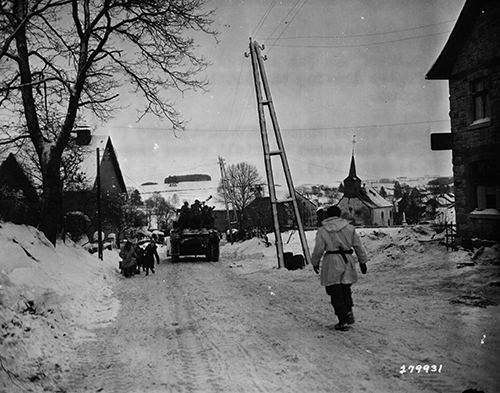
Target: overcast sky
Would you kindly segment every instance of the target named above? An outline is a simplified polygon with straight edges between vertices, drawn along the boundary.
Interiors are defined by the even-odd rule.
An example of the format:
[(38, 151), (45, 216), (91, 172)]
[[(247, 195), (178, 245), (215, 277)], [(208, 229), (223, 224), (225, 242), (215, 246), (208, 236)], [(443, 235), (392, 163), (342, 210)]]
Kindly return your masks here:
[[(263, 52), (268, 58), (264, 64), (295, 185), (314, 183), (334, 185), (347, 176), (352, 148), (352, 138), (356, 135), (355, 154), (359, 178), (365, 179), (402, 176), (451, 175), (451, 153), (430, 150), (430, 133), (449, 131), (448, 81), (426, 81), (425, 76), (443, 47), (464, 4), (464, 0), (250, 0), (244, 1), (214, 0), (210, 3), (216, 10), (215, 28), (220, 32), (218, 44), (210, 36), (198, 39), (199, 50), (212, 64), (205, 74), (211, 82), (207, 93), (171, 94), (188, 125), (179, 138), (175, 136), (169, 123), (149, 118), (136, 123), (134, 106), (138, 98), (124, 94), (120, 99), (128, 107), (107, 124), (96, 124), (98, 133), (111, 135), (128, 185), (134, 187), (145, 181), (162, 182), (167, 175), (202, 172), (219, 177), (218, 156), (223, 156), (228, 164), (246, 161), (256, 166), (265, 179), (264, 163), (250, 59), (245, 57), (250, 36), (266, 46)], [(282, 172), (281, 163), (276, 159), (274, 169), (278, 182)], [(268, 117), (268, 133), (274, 134)]]

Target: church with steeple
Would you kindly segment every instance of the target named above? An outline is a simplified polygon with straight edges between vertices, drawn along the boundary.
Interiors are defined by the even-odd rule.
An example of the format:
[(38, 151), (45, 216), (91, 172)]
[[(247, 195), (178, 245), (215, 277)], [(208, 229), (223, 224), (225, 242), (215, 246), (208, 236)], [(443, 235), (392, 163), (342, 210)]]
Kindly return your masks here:
[(353, 148), (349, 172), (348, 176), (343, 180), (343, 195), (337, 206), (342, 210), (342, 217), (346, 219), (355, 225), (362, 226), (389, 226), (393, 225), (393, 205), (385, 199), (374, 189), (363, 184), (361, 179), (357, 176), (354, 153), (354, 146)]

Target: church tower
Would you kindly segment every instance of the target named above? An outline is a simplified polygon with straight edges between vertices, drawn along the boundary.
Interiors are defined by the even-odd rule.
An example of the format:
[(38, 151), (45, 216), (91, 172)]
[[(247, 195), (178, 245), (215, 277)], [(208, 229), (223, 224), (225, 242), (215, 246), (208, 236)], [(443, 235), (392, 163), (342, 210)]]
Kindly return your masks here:
[(357, 178), (356, 170), (354, 154), (354, 147), (355, 141), (353, 136), (353, 145), (352, 154), (349, 173), (348, 177), (345, 178), (343, 182), (344, 188), (344, 197), (348, 198), (352, 198), (359, 197), (361, 192), (361, 179)]

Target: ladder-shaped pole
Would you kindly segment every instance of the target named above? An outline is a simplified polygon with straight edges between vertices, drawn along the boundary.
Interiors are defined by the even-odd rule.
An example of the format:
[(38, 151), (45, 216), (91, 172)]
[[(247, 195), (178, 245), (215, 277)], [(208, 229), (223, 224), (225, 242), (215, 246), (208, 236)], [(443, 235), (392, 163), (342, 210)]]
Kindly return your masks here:
[(263, 107), (264, 103), (260, 84), (259, 71), (259, 60), (257, 59), (258, 53), (255, 48), (257, 47), (256, 42), (253, 46), (252, 41), (250, 41), (250, 51), (255, 87), (259, 120), (259, 124), (263, 148), (266, 173), (272, 212), (275, 238), (278, 260), (278, 268), (284, 266), (283, 242), (282, 240), (279, 222), (278, 211), (276, 200), (276, 196), (269, 144), (266, 126), (265, 116)]
[(311, 259), (306, 237), (299, 210), (294, 186), (286, 155), (285, 148), (282, 139), (280, 129), (275, 111), (267, 78), (264, 67), (263, 60), (261, 55), (259, 46), (255, 40), (253, 44), (256, 53), (266, 99), (266, 103), (268, 106), (273, 127), (278, 147), (278, 151), (272, 153), (275, 154), (280, 155), (289, 192), (294, 211), (303, 252), (306, 264), (310, 263)]

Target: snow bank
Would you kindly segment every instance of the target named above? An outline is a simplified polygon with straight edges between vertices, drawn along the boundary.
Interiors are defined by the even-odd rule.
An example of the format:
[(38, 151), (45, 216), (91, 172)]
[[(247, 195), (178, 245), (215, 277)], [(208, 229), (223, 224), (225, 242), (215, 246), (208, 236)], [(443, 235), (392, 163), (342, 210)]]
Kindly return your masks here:
[[(113, 299), (108, 280), (114, 276), (119, 257), (116, 252), (105, 250), (106, 256), (103, 262), (69, 240), (65, 242), (59, 241), (56, 248), (48, 241), (42, 233), (32, 227), (3, 223), (0, 229), (0, 248), (6, 252), (0, 259), (0, 272), (13, 285), (21, 289), (27, 300), (34, 301), (36, 306), (37, 297), (48, 293), (70, 312), (69, 316), (77, 324), (87, 328), (91, 328), (107, 319), (113, 318), (117, 311), (117, 302)], [(109, 309), (108, 313), (102, 312)]]
[[(355, 228), (369, 256), (369, 265), (375, 266), (380, 264), (382, 269), (398, 267), (406, 269), (447, 270), (444, 274), (456, 276), (462, 275), (469, 270), (454, 269), (466, 266), (472, 266), (499, 263), (500, 248), (498, 244), (491, 247), (483, 247), (475, 252), (467, 251), (462, 249), (448, 253), (442, 243), (444, 239), (444, 232), (438, 233), (428, 225), (413, 226), (373, 228)], [(269, 234), (268, 238), (271, 245), (267, 246), (263, 239), (254, 238), (243, 242), (223, 245), (221, 251), (225, 258), (232, 261), (231, 267), (241, 268), (246, 274), (257, 270), (277, 268), (276, 248), (274, 244), (274, 234)], [(284, 252), (292, 252), (296, 254), (303, 254), (300, 238), (297, 231), (282, 232)], [(306, 236), (308, 247), (311, 252), (314, 246), (316, 231), (306, 231)]]
[[(58, 375), (46, 367), (55, 367), (57, 371), (61, 369), (69, 358), (71, 349), (79, 339), (93, 336), (91, 329), (106, 325), (116, 317), (120, 305), (110, 289), (117, 276), (118, 257), (116, 251), (105, 250), (103, 262), (72, 242), (58, 242), (55, 248), (42, 233), (33, 227), (16, 225), (9, 223), (0, 223), (0, 323), (1, 327), (0, 346), (0, 360), (3, 366), (0, 370), (0, 391), (7, 386), (11, 389), (14, 385), (20, 388), (24, 384), (43, 380), (48, 383), (44, 375)], [(42, 385), (42, 389), (51, 387)]]

